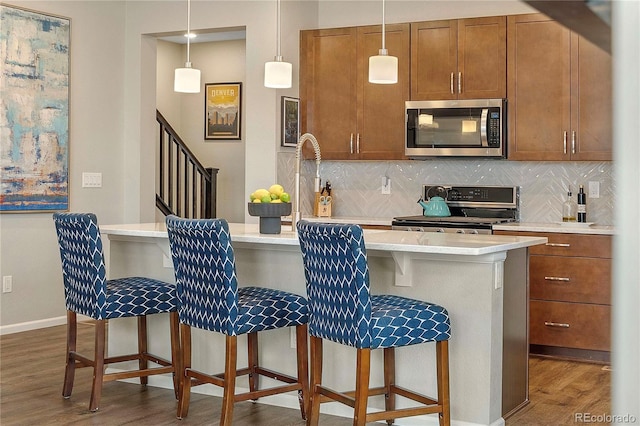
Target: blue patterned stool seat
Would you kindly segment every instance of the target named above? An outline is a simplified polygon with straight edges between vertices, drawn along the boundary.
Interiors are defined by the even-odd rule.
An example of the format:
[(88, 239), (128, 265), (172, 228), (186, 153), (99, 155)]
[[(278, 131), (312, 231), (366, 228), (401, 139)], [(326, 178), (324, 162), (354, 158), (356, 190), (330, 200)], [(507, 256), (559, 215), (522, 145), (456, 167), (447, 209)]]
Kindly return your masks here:
[[(127, 372), (127, 377), (139, 377), (142, 384), (146, 384), (148, 375), (172, 373), (174, 380), (174, 390), (177, 396), (179, 383), (176, 373), (179, 371), (178, 302), (175, 285), (146, 277), (129, 277), (107, 280), (106, 276), (102, 242), (96, 216), (89, 213), (54, 213), (54, 218), (61, 258), (67, 316), (67, 360), (63, 395), (66, 399), (71, 395), (76, 367), (93, 367), (94, 377), (90, 406), (91, 412), (98, 409), (103, 381), (116, 380), (123, 377), (117, 373), (104, 374), (104, 364), (133, 360), (138, 360), (139, 370)], [(110, 358), (105, 357), (106, 320), (124, 317), (136, 317), (138, 322), (138, 353)], [(170, 317), (172, 362), (147, 352), (147, 334), (146, 315), (169, 312)], [(77, 313), (96, 319), (95, 345), (96, 351), (92, 360), (76, 352)], [(156, 368), (149, 368), (150, 361), (161, 366)]]
[(149, 278), (139, 277), (128, 277), (110, 280), (106, 281), (106, 302), (104, 306), (104, 319), (110, 319), (124, 317), (139, 316), (148, 315), (165, 312), (177, 311), (178, 304), (175, 285)]
[[(297, 227), (304, 267), (309, 310), (309, 333), (311, 337), (311, 406), (308, 425), (317, 425), (319, 420), (319, 410), (321, 395), (354, 407), (354, 425), (363, 425), (367, 422), (386, 420), (391, 426), (396, 418), (437, 413), (441, 426), (450, 424), (448, 364), (448, 341), (451, 336), (450, 316), (445, 308), (436, 304), (393, 295), (370, 295), (369, 271), (362, 229), (356, 225), (345, 225), (314, 223), (299, 221)], [(438, 388), (438, 398), (433, 399), (409, 390), (398, 388), (395, 384), (395, 348), (428, 342), (436, 342), (436, 364)], [(322, 385), (322, 339), (357, 348), (357, 363), (355, 399)], [(384, 349), (384, 387), (369, 390), (370, 354), (371, 349)], [(374, 395), (385, 394), (385, 411), (366, 413), (369, 394)], [(395, 410), (395, 394), (404, 396), (422, 404), (422, 406)]]
[(397, 347), (449, 339), (451, 334), (449, 316), (447, 311), (441, 306), (434, 304), (392, 295), (371, 296), (371, 349)]
[[(220, 425), (231, 425), (234, 401), (241, 401), (284, 392), (297, 391), (302, 415), (305, 419), (309, 396), (308, 388), (307, 333), (308, 309), (305, 297), (283, 291), (260, 287), (238, 287), (234, 252), (227, 222), (223, 219), (182, 219), (175, 216), (168, 216), (166, 221), (177, 286), (182, 344), (183, 373), (178, 408), (178, 418), (187, 417), (191, 385), (209, 383), (224, 387), (223, 406)], [(258, 332), (292, 326), (296, 326), (298, 378), (291, 377), (265, 369), (258, 365)], [(211, 375), (191, 369), (191, 327), (226, 334), (226, 346), (225, 373), (221, 375)], [(247, 334), (249, 367), (243, 370), (237, 370), (237, 335)], [(286, 383), (284, 385), (267, 389), (258, 389), (258, 378), (259, 374)], [(249, 392), (235, 394), (236, 376), (249, 375)]]

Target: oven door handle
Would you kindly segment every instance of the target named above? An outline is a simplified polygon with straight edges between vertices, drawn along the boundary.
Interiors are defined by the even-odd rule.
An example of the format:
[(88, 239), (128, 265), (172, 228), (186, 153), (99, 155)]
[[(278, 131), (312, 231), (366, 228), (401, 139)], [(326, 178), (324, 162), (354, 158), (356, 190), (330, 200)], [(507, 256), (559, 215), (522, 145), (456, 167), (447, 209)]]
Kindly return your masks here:
[(480, 128), (481, 146), (484, 147), (488, 147), (487, 134), (488, 112), (489, 111), (486, 107), (482, 109), (480, 124)]

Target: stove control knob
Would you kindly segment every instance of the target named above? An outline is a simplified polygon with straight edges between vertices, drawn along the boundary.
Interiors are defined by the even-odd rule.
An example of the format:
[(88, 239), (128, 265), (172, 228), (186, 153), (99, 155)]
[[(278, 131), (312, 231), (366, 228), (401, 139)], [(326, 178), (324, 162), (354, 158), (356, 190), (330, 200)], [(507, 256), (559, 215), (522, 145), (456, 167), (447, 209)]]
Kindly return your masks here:
[(445, 232), (444, 228), (438, 228), (436, 231), (436, 232), (441, 233), (445, 233)]
[(465, 230), (461, 229), (459, 229), (455, 232), (458, 234), (465, 234)]
[(472, 234), (479, 234), (477, 230), (470, 230), (469, 233)]

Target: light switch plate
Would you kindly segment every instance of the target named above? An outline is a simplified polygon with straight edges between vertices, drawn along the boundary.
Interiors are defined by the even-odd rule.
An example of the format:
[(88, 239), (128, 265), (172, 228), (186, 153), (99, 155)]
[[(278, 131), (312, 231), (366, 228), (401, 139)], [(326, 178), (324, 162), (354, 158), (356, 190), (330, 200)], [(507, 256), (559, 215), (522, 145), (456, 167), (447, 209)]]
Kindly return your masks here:
[(588, 184), (588, 197), (594, 199), (596, 199), (600, 197), (600, 182), (596, 181), (589, 181)]
[(387, 195), (391, 194), (391, 180), (389, 177), (383, 176), (381, 180), (382, 184), (381, 189), (381, 194)]
[(102, 187), (102, 173), (96, 173), (82, 172), (82, 188), (98, 188)]

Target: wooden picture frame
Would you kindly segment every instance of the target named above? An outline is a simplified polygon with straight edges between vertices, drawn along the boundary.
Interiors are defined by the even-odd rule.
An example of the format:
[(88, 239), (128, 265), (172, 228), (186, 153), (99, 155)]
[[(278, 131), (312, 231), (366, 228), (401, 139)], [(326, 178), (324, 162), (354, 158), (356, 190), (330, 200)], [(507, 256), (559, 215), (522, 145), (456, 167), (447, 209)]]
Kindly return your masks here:
[(300, 134), (299, 105), (299, 99), (285, 96), (282, 96), (281, 101), (281, 116), (282, 120), (281, 131), (281, 146), (288, 147), (294, 147), (297, 145)]
[(0, 151), (0, 213), (69, 211), (69, 112), (71, 19), (0, 3), (0, 38), (3, 42), (3, 47), (0, 51), (0, 70), (3, 82), (0, 92), (3, 103), (0, 113), (0, 122), (4, 123), (2, 133), (3, 142)]
[(242, 111), (241, 107), (242, 83), (238, 82), (232, 83), (209, 83), (205, 84), (205, 140), (241, 140), (241, 119)]

